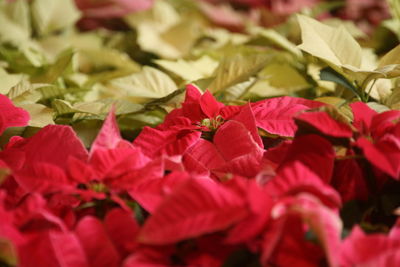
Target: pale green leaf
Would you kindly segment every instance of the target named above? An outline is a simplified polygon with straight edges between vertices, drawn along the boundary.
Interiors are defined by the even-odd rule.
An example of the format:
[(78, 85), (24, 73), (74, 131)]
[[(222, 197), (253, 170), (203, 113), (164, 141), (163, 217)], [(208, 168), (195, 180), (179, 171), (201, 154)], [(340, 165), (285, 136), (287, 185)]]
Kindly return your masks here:
[(103, 122), (102, 120), (83, 120), (73, 124), (73, 128), (76, 133), (85, 146), (85, 147), (89, 148), (95, 139), (98, 133), (102, 126)]
[(56, 99), (52, 101), (52, 106), (57, 115), (62, 115), (66, 114), (73, 113), (77, 112), (71, 104), (67, 101), (59, 99)]
[(390, 109), (390, 108), (382, 104), (380, 104), (376, 102), (368, 102), (367, 105), (372, 109), (379, 113), (386, 112), (384, 111), (389, 111)]
[(32, 78), (31, 81), (37, 83), (54, 83), (71, 65), (74, 52), (72, 49), (67, 49), (59, 55), (55, 63), (47, 67), (47, 69), (42, 75)]

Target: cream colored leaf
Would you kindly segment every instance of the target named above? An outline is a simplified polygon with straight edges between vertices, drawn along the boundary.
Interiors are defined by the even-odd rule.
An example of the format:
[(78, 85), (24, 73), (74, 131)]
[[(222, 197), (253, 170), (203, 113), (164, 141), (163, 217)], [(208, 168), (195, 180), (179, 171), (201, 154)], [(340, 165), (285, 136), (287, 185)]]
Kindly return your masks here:
[(32, 9), (33, 19), (37, 29), (38, 33), (42, 35), (46, 35), (52, 32), (66, 28), (74, 25), (76, 21), (80, 18), (80, 13), (76, 7), (73, 0), (64, 0), (60, 1), (48, 0), (34, 0), (32, 4)]
[(110, 87), (116, 88), (120, 91), (124, 92), (126, 96), (133, 97), (148, 99), (152, 99), (164, 97), (168, 95), (177, 89), (177, 87), (173, 80), (167, 75), (161, 71), (151, 67), (144, 67), (142, 71), (138, 73), (133, 74), (129, 76), (120, 78), (110, 81)]
[(188, 53), (201, 33), (200, 26), (196, 20), (187, 19), (182, 21), (170, 28), (161, 32), (154, 28), (152, 24), (141, 24), (136, 29), (138, 33), (138, 43), (143, 50), (157, 54), (165, 58), (177, 58), (183, 56)]
[(31, 104), (22, 104), (18, 106), (29, 112), (31, 118), (28, 124), (29, 126), (42, 128), (43, 127), (50, 124), (54, 124), (53, 117), (53, 110), (41, 104), (29, 103)]
[(218, 65), (218, 62), (214, 60), (208, 56), (205, 56), (193, 61), (181, 59), (175, 60), (177, 61), (171, 60), (166, 60), (164, 59), (156, 60), (155, 63), (167, 70), (177, 75), (183, 79), (187, 81), (193, 81), (205, 78), (210, 77)]
[(189, 52), (195, 41), (199, 36), (201, 32), (200, 27), (200, 22), (194, 18), (182, 18), (174, 8), (166, 1), (159, 1), (161, 0), (155, 2), (153, 8), (146, 11), (133, 14), (126, 17), (125, 21), (137, 31), (137, 41), (139, 45), (143, 50), (157, 54), (165, 58), (177, 58)]
[(30, 36), (30, 32), (25, 29), (20, 25), (8, 17), (5, 11), (6, 10), (1, 10), (0, 13), (0, 42), (10, 42), (16, 45), (17, 45), (21, 42), (25, 42), (29, 41)]
[(207, 47), (211, 49), (216, 49), (221, 48), (229, 44), (234, 45), (241, 45), (245, 43), (250, 40), (250, 36), (248, 35), (243, 34), (239, 33), (234, 33), (222, 28), (206, 28), (204, 31), (204, 35), (207, 39), (211, 39), (212, 41), (211, 43), (207, 43)]
[(273, 87), (267, 79), (263, 79), (255, 83), (249, 90), (249, 94), (254, 94), (258, 97), (263, 97), (263, 98), (279, 96), (285, 95), (287, 92), (287, 90), (280, 88)]
[(15, 86), (21, 81), (23, 76), (19, 74), (8, 74), (4, 69), (0, 68), (0, 93), (3, 94), (8, 94), (11, 88)]
[(54, 99), (56, 100), (52, 101), (52, 106), (55, 111), (57, 115), (62, 115), (77, 112), (71, 104), (67, 101), (59, 99)]
[(34, 103), (41, 99), (41, 95), (39, 91), (35, 90), (37, 89), (45, 86), (49, 86), (46, 84), (34, 84), (30, 83), (27, 79), (22, 79), (19, 83), (10, 89), (7, 95), (10, 99), (12, 99), (14, 103)]
[(327, 25), (336, 28), (342, 26), (344, 26), (349, 33), (355, 38), (366, 38), (369, 36), (364, 32), (356, 25), (354, 21), (348, 20), (344, 20), (337, 18), (330, 18), (328, 19), (324, 19), (323, 22)]
[(391, 94), (391, 90), (393, 86), (391, 81), (387, 79), (378, 79), (372, 82), (366, 87), (370, 89), (370, 96), (379, 101), (380, 101), (386, 98)]
[(240, 99), (241, 96), (245, 95), (248, 90), (254, 85), (257, 80), (257, 78), (253, 77), (251, 77), (248, 81), (242, 82), (234, 85), (226, 89), (223, 96), (224, 96), (224, 100), (229, 101), (233, 101), (239, 99)]
[(8, 3), (3, 7), (5, 12), (12, 21), (18, 25), (25, 31), (28, 33), (28, 37), (31, 33), (31, 19), (29, 7), (29, 3), (27, 1), (23, 0), (16, 0), (16, 1)]
[(382, 57), (379, 63), (379, 66), (380, 68), (388, 65), (399, 64), (400, 64), (400, 45), (397, 46), (386, 54), (386, 55)]
[(353, 67), (360, 68), (362, 61), (362, 50), (360, 46), (346, 29), (342, 26), (334, 28), (319, 22), (309, 17), (301, 15), (298, 15), (298, 20), (301, 28), (302, 44), (298, 46), (302, 50), (329, 63), (339, 67), (348, 65)]
[(391, 95), (386, 98), (383, 103), (387, 106), (391, 107), (389, 108), (400, 110), (400, 87), (397, 87), (392, 90)]
[(159, 32), (162, 32), (177, 24), (180, 20), (180, 16), (176, 10), (166, 1), (160, 0), (156, 0), (152, 8), (146, 11), (142, 12), (137, 12), (129, 15), (124, 18), (127, 23), (133, 27), (138, 27), (146, 24), (150, 25), (154, 28)]

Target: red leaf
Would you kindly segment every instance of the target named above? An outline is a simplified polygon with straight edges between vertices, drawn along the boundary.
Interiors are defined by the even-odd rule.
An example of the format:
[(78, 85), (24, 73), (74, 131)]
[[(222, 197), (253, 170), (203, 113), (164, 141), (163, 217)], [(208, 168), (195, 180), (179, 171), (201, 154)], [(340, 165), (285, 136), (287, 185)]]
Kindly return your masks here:
[(39, 232), (29, 236), (27, 241), (19, 250), (19, 258), (20, 262), (19, 266), (23, 267), (38, 266), (70, 267), (90, 267), (86, 259), (86, 256), (79, 241), (73, 233), (63, 232), (48, 231), (46, 232)]
[(126, 148), (131, 147), (131, 144), (129, 142), (122, 139), (120, 134), (118, 125), (115, 116), (114, 107), (112, 107), (101, 129), (91, 147), (90, 154), (93, 154), (96, 150), (103, 149), (112, 149), (125, 147)]
[(334, 172), (331, 184), (340, 194), (342, 199), (344, 203), (351, 200), (361, 200), (366, 201), (368, 198), (368, 190), (362, 169), (360, 167), (354, 159), (348, 159), (344, 160), (338, 160), (335, 164)]
[(207, 178), (190, 179), (180, 186), (160, 205), (149, 219), (145, 223), (139, 235), (139, 241), (143, 243), (160, 245), (173, 243), (187, 239), (197, 237), (201, 235), (223, 230), (242, 219), (249, 213), (246, 209), (244, 200), (222, 185), (215, 182)]
[[(336, 213), (324, 206), (315, 198), (311, 195), (307, 194), (302, 194), (297, 197), (284, 199), (274, 207), (272, 211), (273, 217), (277, 218), (290, 215), (295, 215), (302, 219), (303, 223), (307, 224), (317, 237), (324, 250), (330, 266), (339, 266), (340, 246), (340, 238), (342, 227), (341, 221), (339, 217)], [(269, 250), (266, 250), (262, 256), (263, 262), (267, 262), (269, 255)], [(305, 239), (301, 242), (305, 243)]]
[(68, 266), (73, 267), (88, 267), (89, 265), (82, 247), (79, 242), (78, 238), (72, 233), (65, 233), (55, 232), (49, 231), (49, 238), (55, 255), (58, 260), (60, 267)]
[(335, 152), (331, 143), (327, 140), (317, 135), (310, 134), (312, 135), (308, 135), (300, 136), (295, 138), (292, 144), (289, 148), (283, 161), (280, 166), (284, 166), (292, 162), (299, 161), (301, 162), (316, 174), (324, 181), (327, 183), (330, 183), (333, 171), (334, 162), (335, 158)]
[(240, 188), (238, 189), (241, 190), (244, 198), (246, 198), (248, 202), (250, 212), (248, 216), (243, 220), (233, 227), (229, 232), (227, 237), (224, 241), (230, 244), (236, 244), (249, 241), (261, 233), (269, 219), (271, 215), (270, 213), (273, 203), (273, 201), (267, 191), (255, 182), (255, 180), (244, 179), (237, 177), (229, 181)]
[(213, 170), (225, 164), (225, 161), (220, 154), (214, 144), (204, 139), (199, 139), (187, 152), (192, 158), (196, 160), (209, 170)]
[(139, 226), (135, 219), (133, 214), (122, 209), (116, 208), (108, 212), (104, 220), (104, 224), (107, 232), (111, 239), (115, 245), (117, 250), (122, 254), (126, 256), (134, 251), (138, 245), (136, 241), (136, 236), (139, 230)]
[(89, 161), (92, 168), (97, 179), (102, 180), (106, 178), (114, 178), (118, 176), (128, 172), (131, 170), (138, 169), (146, 165), (150, 160), (150, 159), (143, 155), (140, 148), (121, 148), (105, 150), (96, 150), (92, 155)]
[(390, 110), (376, 115), (372, 118), (371, 125), (371, 131), (373, 138), (378, 139), (379, 137), (383, 137), (386, 134), (390, 133), (394, 135), (399, 139), (400, 139), (400, 134), (396, 135), (396, 133), (391, 131), (395, 130), (397, 124), (398, 125), (399, 125), (398, 129), (400, 129), (400, 111), (398, 110)]
[(353, 125), (362, 133), (367, 133), (369, 128), (371, 127), (372, 118), (378, 113), (370, 108), (369, 107), (369, 106), (362, 102), (356, 102), (351, 104), (350, 105), (350, 106), (353, 112), (354, 117), (353, 121)]
[(360, 147), (363, 151), (365, 156), (370, 163), (391, 176), (396, 179), (400, 179), (400, 143), (396, 137), (392, 136), (388, 136), (372, 144), (367, 138), (363, 137), (359, 138), (356, 142), (356, 146)]
[(91, 266), (102, 267), (115, 267), (119, 266), (120, 261), (120, 257), (116, 249), (109, 238), (106, 232), (104, 227), (100, 221), (94, 217), (86, 216), (79, 222), (75, 230), (78, 237), (83, 247)]
[(218, 102), (211, 93), (208, 90), (201, 96), (200, 101), (200, 106), (202, 111), (208, 118), (212, 118), (216, 117), (219, 113), (220, 108), (224, 106), (223, 104)]
[(262, 148), (264, 148), (261, 138), (258, 133), (258, 130), (256, 124), (255, 118), (252, 110), (250, 104), (246, 104), (241, 110), (239, 114), (238, 114), (234, 117), (231, 119), (237, 121), (243, 124), (251, 134), (251, 135), (256, 143)]
[(357, 225), (348, 237), (343, 241), (341, 252), (341, 262), (342, 266), (374, 266), (378, 267), (393, 266), (399, 266), (400, 262), (399, 254), (400, 246), (400, 236), (393, 235), (393, 229), (390, 235), (378, 234), (372, 234), (366, 235)]
[(17, 173), (14, 176), (19, 185), (27, 192), (32, 192), (49, 193), (60, 192), (74, 185), (68, 180), (64, 170), (54, 165), (48, 164), (43, 162), (32, 165), (32, 167), (25, 171)]
[(245, 127), (243, 124), (232, 120), (225, 123), (219, 128), (214, 137), (214, 143), (220, 153), (225, 160), (229, 161), (243, 155), (255, 153), (261, 154), (265, 151), (256, 143), (251, 134)]
[(23, 126), (27, 126), (29, 119), (30, 121), (30, 117), (29, 113), (21, 108), (15, 107), (9, 98), (1, 94), (0, 95), (0, 136), (3, 132), (3, 131), (9, 127)]
[(255, 151), (252, 153), (243, 155), (231, 160), (231, 161), (226, 162), (226, 164), (215, 170), (215, 173), (222, 172), (222, 175), (225, 175), (227, 173), (231, 173), (245, 177), (252, 178), (258, 174), (261, 171), (262, 153)]
[(63, 169), (65, 169), (67, 165), (67, 161), (69, 157), (74, 157), (86, 162), (88, 157), (88, 153), (81, 141), (80, 141), (71, 127), (62, 125), (48, 125), (39, 131), (38, 133), (31, 137), (21, 141), (13, 146), (13, 148), (18, 149), (25, 152), (27, 164), (33, 164), (38, 162), (42, 162), (55, 165)]
[(343, 123), (335, 120), (325, 112), (305, 112), (295, 118), (310, 125), (319, 131), (323, 134), (329, 136), (346, 138), (350, 138), (353, 136), (353, 132), (349, 125)]
[(181, 155), (200, 138), (201, 132), (194, 131), (188, 130), (160, 130), (152, 128), (145, 126), (139, 136), (134, 140), (134, 145), (138, 145), (147, 156), (152, 157), (165, 154), (170, 156), (175, 155)]
[(336, 191), (328, 185), (323, 182), (319, 177), (301, 162), (294, 162), (280, 169), (276, 177), (274, 177), (271, 181), (267, 183), (266, 188), (267, 192), (274, 196), (281, 197), (285, 195), (295, 195), (304, 192), (308, 192), (316, 196), (327, 205), (334, 208), (340, 207), (341, 203), (340, 197)]
[(168, 175), (162, 178), (156, 179), (147, 179), (133, 188), (129, 190), (130, 196), (136, 201), (145, 209), (150, 213), (154, 213), (157, 208), (170, 193), (178, 186), (188, 179), (189, 179), (189, 174), (182, 172), (173, 172)]
[(301, 111), (307, 110), (313, 108), (315, 108), (326, 105), (325, 104), (318, 102), (304, 99), (285, 96), (286, 97), (282, 97), (274, 98), (257, 102), (252, 104), (252, 107), (257, 125), (259, 127), (272, 134), (283, 136), (293, 137), (297, 129), (297, 128), (294, 122), (293, 117)]

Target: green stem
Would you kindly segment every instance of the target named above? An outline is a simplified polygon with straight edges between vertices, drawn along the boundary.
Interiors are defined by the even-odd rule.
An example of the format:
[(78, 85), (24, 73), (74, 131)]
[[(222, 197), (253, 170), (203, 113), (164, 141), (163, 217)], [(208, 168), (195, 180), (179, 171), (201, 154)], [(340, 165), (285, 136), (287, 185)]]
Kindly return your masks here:
[(368, 102), (370, 95), (371, 92), (377, 80), (378, 79), (374, 79), (374, 80), (371, 85), (367, 93), (366, 98), (366, 102)]

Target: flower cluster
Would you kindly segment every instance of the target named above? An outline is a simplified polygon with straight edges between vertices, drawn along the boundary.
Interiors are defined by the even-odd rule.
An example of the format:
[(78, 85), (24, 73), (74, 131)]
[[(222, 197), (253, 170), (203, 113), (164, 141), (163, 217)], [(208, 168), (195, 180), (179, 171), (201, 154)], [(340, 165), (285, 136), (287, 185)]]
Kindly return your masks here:
[[(2, 220), (0, 227), (0, 262), (10, 265), (27, 266), (123, 266), (127, 267), (154, 266), (341, 266), (395, 266), (400, 264), (400, 225), (396, 218), (400, 170), (400, 110), (377, 113), (361, 102), (351, 103), (352, 122), (340, 117), (333, 107), (321, 102), (286, 96), (268, 99), (240, 106), (227, 106), (219, 102), (207, 90), (203, 95), (194, 85), (188, 85), (183, 105), (169, 113), (164, 122), (155, 128), (145, 127), (132, 143), (121, 137), (113, 109), (109, 114), (88, 152), (71, 127), (63, 125), (48, 125), (29, 138), (12, 137), (0, 154), (0, 212)], [(24, 110), (15, 107), (3, 95), (0, 99), (0, 129), (27, 124), (29, 117)], [(348, 213), (356, 205), (363, 216)]]

